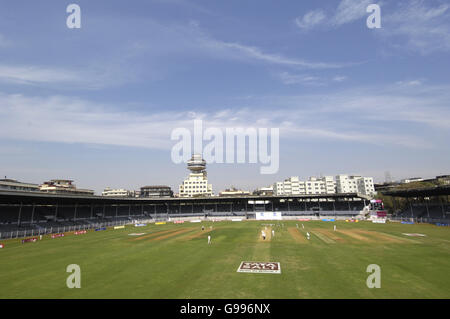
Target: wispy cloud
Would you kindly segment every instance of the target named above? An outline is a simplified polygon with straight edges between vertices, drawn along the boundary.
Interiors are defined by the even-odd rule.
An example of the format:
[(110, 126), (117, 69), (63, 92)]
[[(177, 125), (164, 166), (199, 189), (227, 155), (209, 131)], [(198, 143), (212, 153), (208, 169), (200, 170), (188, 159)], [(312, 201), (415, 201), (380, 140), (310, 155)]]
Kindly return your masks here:
[[(175, 24), (171, 25), (162, 25), (154, 21), (148, 22), (152, 27), (149, 29), (156, 30), (146, 40), (136, 44), (140, 51), (148, 50), (151, 55), (163, 55), (179, 56), (181, 52), (184, 58), (189, 55), (200, 56), (205, 56), (216, 59), (240, 61), (244, 63), (264, 63), (270, 65), (274, 65), (308, 69), (328, 69), (349, 67), (356, 64), (352, 62), (344, 63), (338, 63), (326, 61), (313, 61), (296, 57), (289, 57), (284, 54), (275, 52), (270, 52), (257, 46), (241, 43), (237, 41), (225, 41), (217, 38), (202, 29), (197, 21), (191, 21), (186, 25)], [(157, 47), (154, 43), (158, 43)], [(151, 38), (157, 36), (155, 39)]]
[(390, 40), (392, 46), (402, 50), (407, 50), (427, 54), (438, 51), (450, 51), (450, 4), (442, 4), (435, 6), (422, 0), (411, 0), (411, 1), (399, 3), (396, 10), (391, 13), (388, 12), (383, 15), (383, 27), (379, 34), (386, 40)]
[(0, 65), (0, 81), (12, 82), (22, 84), (54, 83), (61, 83), (80, 82), (83, 78), (79, 73), (61, 69), (40, 67), (30, 66), (22, 66)]
[(326, 13), (321, 9), (316, 9), (308, 12), (302, 17), (297, 17), (295, 20), (296, 25), (301, 29), (306, 31), (321, 26), (324, 28), (335, 28), (345, 24), (353, 22), (362, 18), (367, 15), (366, 10), (367, 6), (374, 2), (371, 0), (341, 0), (334, 12)]
[(275, 54), (267, 53), (256, 47), (243, 45), (238, 43), (232, 43), (208, 39), (204, 43), (204, 45), (210, 48), (224, 51), (228, 51), (228, 53), (235, 54), (238, 56), (274, 64), (298, 67), (312, 69), (318, 69), (341, 68), (351, 64), (337, 63), (317, 62), (285, 57), (279, 54)]
[(276, 77), (281, 80), (281, 82), (287, 85), (293, 85), (316, 86), (325, 86), (330, 84), (334, 82), (337, 83), (343, 82), (347, 80), (347, 76), (339, 75), (330, 78), (325, 76), (321, 76), (308, 74), (294, 74), (286, 71), (275, 74)]
[(55, 88), (74, 89), (100, 89), (109, 86), (117, 85), (130, 78), (125, 71), (120, 78), (115, 72), (119, 70), (100, 68), (91, 68), (85, 67), (78, 69), (67, 69), (55, 67), (39, 66), (27, 65), (29, 66), (17, 65), (10, 65), (0, 64), (0, 82), (14, 84), (44, 86)]
[(322, 10), (318, 9), (319, 10), (314, 10), (307, 13), (302, 17), (297, 17), (295, 20), (296, 25), (301, 29), (303, 30), (307, 30), (311, 29), (324, 22), (326, 18), (326, 15)]
[(422, 79), (414, 79), (416, 80), (399, 81), (396, 82), (397, 85), (402, 86), (419, 86), (423, 84), (424, 80)]
[[(382, 37), (385, 41), (389, 40), (388, 45), (401, 50), (407, 50), (423, 54), (427, 54), (438, 51), (442, 51), (446, 52), (450, 51), (450, 5), (433, 1), (417, 0), (405, 0), (396, 2), (383, 2), (378, 4), (383, 7), (381, 18), (383, 27), (373, 34)], [(324, 29), (334, 29), (364, 18), (368, 16), (366, 9), (369, 4), (374, 3), (372, 0), (341, 0), (336, 8), (333, 12), (325, 12), (324, 10), (318, 9), (308, 12), (302, 17), (298, 17), (294, 20), (297, 26), (304, 31), (320, 27)]]
[(348, 77), (346, 76), (338, 75), (334, 77), (333, 78), (332, 80), (336, 82), (342, 82), (348, 79)]
[(369, 4), (373, 3), (373, 0), (342, 0), (339, 4), (333, 17), (330, 22), (334, 25), (338, 26), (352, 22), (367, 16), (366, 9)]
[(324, 83), (322, 79), (316, 76), (314, 76), (303, 74), (292, 74), (288, 72), (282, 72), (278, 74), (277, 75), (283, 83), (287, 85), (298, 84), (306, 85), (319, 86), (324, 85)]
[[(233, 127), (279, 127), (281, 131), (281, 138), (297, 141), (313, 138), (332, 141), (353, 142), (381, 145), (396, 145), (424, 149), (432, 147), (445, 147), (428, 141), (425, 129), (418, 130), (415, 125), (424, 125), (433, 130), (440, 130), (448, 136), (450, 128), (450, 111), (447, 104), (450, 100), (449, 87), (426, 87), (419, 89), (399, 86), (387, 88), (354, 89), (339, 93), (296, 96), (264, 97), (246, 100), (247, 104), (255, 103), (259, 105), (258, 112), (254, 113), (254, 108), (239, 107), (200, 112), (187, 111), (179, 112), (130, 112), (117, 105), (113, 108), (86, 100), (61, 96), (41, 97), (0, 94), (0, 135), (4, 138), (55, 142), (117, 145), (161, 149), (170, 149), (171, 145), (170, 136), (171, 130), (178, 127), (192, 128), (193, 118), (202, 118), (207, 126), (220, 128)], [(273, 112), (275, 106), (277, 111)]]

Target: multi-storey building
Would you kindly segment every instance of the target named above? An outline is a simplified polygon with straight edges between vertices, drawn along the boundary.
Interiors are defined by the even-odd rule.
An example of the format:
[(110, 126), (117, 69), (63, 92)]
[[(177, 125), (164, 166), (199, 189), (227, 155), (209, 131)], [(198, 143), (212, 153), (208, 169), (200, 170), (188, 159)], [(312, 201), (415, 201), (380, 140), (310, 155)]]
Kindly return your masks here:
[(94, 191), (92, 190), (84, 189), (80, 189), (76, 188), (75, 184), (73, 184), (73, 180), (55, 179), (50, 181), (46, 182), (39, 186), (40, 191), (49, 193), (66, 194), (90, 195), (94, 195)]
[(253, 195), (267, 196), (271, 196), (274, 195), (274, 190), (273, 185), (268, 187), (263, 187), (259, 188), (254, 191), (253, 190)]
[(201, 155), (194, 154), (187, 164), (187, 168), (192, 172), (188, 176), (179, 187), (179, 196), (183, 197), (212, 196), (212, 185), (208, 184), (206, 168), (206, 162), (202, 159)]
[(39, 191), (39, 185), (37, 184), (25, 183), (10, 179), (4, 178), (6, 179), (0, 179), (0, 190), (21, 191)]
[(359, 181), (357, 182), (358, 186), (358, 193), (371, 196), (375, 194), (375, 191), (373, 179), (372, 177), (363, 177), (357, 180)]
[(108, 187), (107, 188), (106, 187), (102, 193), (102, 196), (111, 197), (135, 197), (135, 192), (133, 191), (128, 190), (124, 189), (112, 189)]
[(288, 195), (300, 195), (304, 190), (305, 186), (303, 181), (302, 183), (297, 176), (294, 176), (289, 178), (282, 182), (277, 182), (273, 184), (273, 194), (277, 196)]
[(319, 178), (314, 177), (310, 177), (305, 183), (305, 194), (309, 195), (312, 194), (331, 194), (335, 193), (335, 184), (332, 176), (327, 176)]
[(140, 197), (147, 197), (145, 198), (152, 197), (173, 197), (173, 192), (169, 186), (161, 185), (155, 185), (153, 186), (145, 186), (140, 188)]
[(287, 179), (283, 182), (277, 182), (273, 184), (273, 189), (274, 195), (298, 195), (321, 194), (331, 194), (335, 193), (335, 188), (334, 181), (332, 176), (320, 177), (322, 178), (311, 177), (305, 181), (300, 181), (299, 177), (295, 176)]
[(357, 180), (362, 177), (360, 176), (351, 176), (344, 174), (340, 174), (336, 176), (336, 192), (339, 193), (357, 193), (358, 187)]
[(371, 195), (375, 194), (375, 190), (373, 181), (373, 177), (364, 177), (357, 175), (349, 175), (341, 174), (336, 176), (336, 193), (358, 193), (371, 196)]
[(336, 193), (336, 183), (334, 180), (333, 176), (324, 176), (322, 179), (325, 184), (326, 195), (327, 194), (331, 194)]
[(241, 196), (250, 195), (250, 192), (248, 191), (236, 189), (237, 188), (232, 187), (232, 188), (224, 190), (224, 191), (219, 192), (219, 196)]

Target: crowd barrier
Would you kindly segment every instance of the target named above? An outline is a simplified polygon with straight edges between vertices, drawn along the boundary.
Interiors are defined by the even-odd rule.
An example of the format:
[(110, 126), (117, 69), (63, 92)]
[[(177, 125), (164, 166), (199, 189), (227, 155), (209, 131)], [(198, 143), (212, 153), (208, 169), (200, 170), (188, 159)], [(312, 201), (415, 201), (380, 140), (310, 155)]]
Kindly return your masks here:
[(427, 223), (436, 225), (439, 224), (441, 225), (450, 224), (450, 219), (437, 218), (419, 217), (414, 218), (396, 217), (391, 217), (387, 219), (391, 222), (399, 222), (405, 224)]
[(60, 233), (73, 232), (81, 234), (85, 231), (92, 229), (97, 229), (111, 227), (115, 226), (122, 225), (132, 224), (133, 222), (129, 220), (119, 220), (121, 221), (101, 222), (91, 222), (89, 225), (88, 223), (81, 225), (67, 226), (45, 227), (41, 227), (33, 229), (28, 229), (4, 232), (0, 232), (0, 239), (8, 239), (23, 238), (44, 235), (48, 235)]

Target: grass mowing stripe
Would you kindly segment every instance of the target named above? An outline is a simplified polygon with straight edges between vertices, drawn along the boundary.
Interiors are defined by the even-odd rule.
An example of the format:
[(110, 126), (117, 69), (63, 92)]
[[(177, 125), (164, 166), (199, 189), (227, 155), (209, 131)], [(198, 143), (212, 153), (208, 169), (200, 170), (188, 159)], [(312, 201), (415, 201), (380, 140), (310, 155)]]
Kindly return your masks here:
[(311, 233), (319, 238), (319, 239), (328, 244), (334, 244), (335, 242), (335, 241), (325, 235), (321, 233), (317, 230), (313, 230), (315, 231), (311, 231)]
[[(237, 222), (216, 222), (203, 222), (206, 228), (213, 226), (211, 246), (207, 244), (206, 234), (195, 229), (159, 240), (149, 241), (130, 241), (129, 233), (135, 231), (148, 233), (171, 230), (172, 234), (193, 225), (149, 225), (145, 227), (93, 232), (77, 236), (73, 235), (26, 244), (7, 242), (5, 248), (0, 251), (0, 298), (251, 298), (450, 298), (450, 276), (445, 276), (450, 266), (449, 229), (426, 225), (409, 225), (336, 222), (338, 231), (332, 232), (328, 223), (311, 221), (305, 224), (305, 230), (296, 230), (307, 244), (300, 245), (291, 234), (291, 228), (295, 228), (297, 221), (284, 221), (284, 227), (274, 226), (275, 238), (268, 242), (257, 242), (263, 223), (259, 221)], [(281, 263), (282, 274), (259, 274), (237, 273), (237, 268), (242, 261), (273, 261)], [(394, 245), (375, 239), (371, 235), (389, 234), (393, 236), (398, 233), (425, 233), (427, 237), (418, 239), (421, 245), (410, 242)], [(81, 266), (82, 289), (68, 289), (66, 285), (66, 266), (72, 262)], [(379, 264), (382, 270), (382, 289), (368, 289), (365, 284), (368, 274), (365, 270), (369, 264)], [(316, 234), (327, 234), (326, 238), (334, 239), (331, 235), (342, 237), (345, 241), (330, 245)], [(310, 241), (306, 241), (306, 231), (313, 233)], [(185, 239), (196, 233), (201, 235), (189, 240)], [(345, 232), (359, 237), (347, 236)]]

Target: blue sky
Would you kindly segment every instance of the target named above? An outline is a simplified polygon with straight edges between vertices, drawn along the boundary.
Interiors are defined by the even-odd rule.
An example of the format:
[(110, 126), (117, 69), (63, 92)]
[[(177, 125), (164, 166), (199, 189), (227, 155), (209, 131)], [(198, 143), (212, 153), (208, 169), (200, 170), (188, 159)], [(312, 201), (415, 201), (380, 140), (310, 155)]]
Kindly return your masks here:
[[(386, 170), (396, 179), (414, 176), (430, 177), (449, 173), (450, 101), (450, 3), (442, 0), (385, 0), (380, 2), (361, 0), (321, 1), (215, 1), (174, 0), (120, 1), (16, 1), (0, 1), (0, 175), (35, 183), (55, 178), (73, 178), (78, 186), (101, 191), (105, 186), (134, 189), (150, 184), (168, 184), (176, 190), (188, 172), (183, 164), (172, 164), (170, 151), (175, 142), (170, 140), (171, 131), (178, 127), (192, 128), (194, 118), (202, 118), (205, 127), (280, 127), (280, 169), (276, 175), (259, 174), (260, 164), (212, 164), (208, 166), (208, 176), (215, 192), (233, 186), (252, 190), (292, 176), (334, 175), (344, 173), (372, 176), (378, 181), (383, 181)], [(71, 2), (81, 6), (81, 29), (68, 29), (66, 8)], [(372, 2), (381, 6), (381, 29), (368, 29), (366, 8)]]

